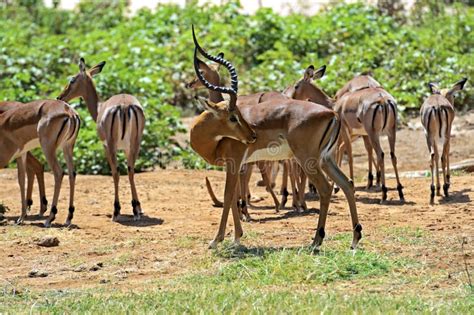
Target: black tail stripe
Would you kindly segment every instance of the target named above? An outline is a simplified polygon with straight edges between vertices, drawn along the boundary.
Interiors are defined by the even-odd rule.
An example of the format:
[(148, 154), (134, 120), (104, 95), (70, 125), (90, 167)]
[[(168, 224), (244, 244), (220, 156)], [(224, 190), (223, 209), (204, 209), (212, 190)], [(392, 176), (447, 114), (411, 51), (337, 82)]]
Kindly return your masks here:
[(336, 120), (336, 123), (339, 122), (338, 127), (338, 128), (335, 139), (334, 140), (331, 144), (328, 149), (328, 153), (329, 152), (336, 142), (337, 142), (341, 128), (341, 122), (337, 120), (337, 118), (335, 118)]
[(330, 128), (333, 124), (334, 123), (334, 119), (333, 118), (327, 126), (320, 141), (319, 148), (321, 148), (323, 142)]
[(126, 119), (125, 119), (126, 117), (125, 110), (124, 108), (120, 108), (120, 113), (122, 121), (122, 135), (121, 139), (123, 140), (125, 135), (126, 129)]
[(389, 101), (389, 104), (393, 112), (395, 121), (397, 121), (397, 114), (394, 103), (391, 101)]
[(429, 113), (428, 115), (427, 128), (427, 132), (429, 135), (430, 131), (430, 124), (431, 118), (434, 108), (432, 108)]
[(441, 109), (439, 108), (437, 108), (436, 113), (438, 117), (439, 125), (439, 136), (441, 139), (442, 135), (442, 124)]
[(382, 130), (384, 130), (386, 126), (388, 118), (388, 112), (387, 105), (386, 103), (382, 105), (383, 110), (384, 114), (384, 122)]
[(448, 128), (450, 128), (449, 124), (448, 113), (447, 109), (444, 106), (442, 109), (445, 114), (446, 122), (446, 123), (447, 124), (445, 133), (447, 136), (448, 130)]
[(66, 117), (63, 122), (59, 132), (57, 136), (56, 143), (57, 144), (61, 134), (63, 131), (67, 122), (68, 122), (69, 118), (67, 117)]

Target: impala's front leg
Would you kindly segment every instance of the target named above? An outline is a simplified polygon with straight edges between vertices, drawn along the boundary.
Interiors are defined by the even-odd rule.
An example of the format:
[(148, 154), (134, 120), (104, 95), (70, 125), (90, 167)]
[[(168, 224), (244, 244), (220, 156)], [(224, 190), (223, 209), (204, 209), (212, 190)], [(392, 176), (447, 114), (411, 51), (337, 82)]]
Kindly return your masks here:
[(26, 154), (21, 155), (18, 159), (17, 157), (18, 178), (18, 182), (20, 187), (21, 201), (21, 214), (17, 221), (17, 224), (22, 224), (27, 215), (27, 205), (25, 193), (25, 186), (26, 164)]
[[(226, 179), (224, 197), (224, 203), (223, 210), (219, 226), (218, 231), (214, 239), (209, 243), (209, 248), (216, 248), (218, 243), (222, 242), (224, 240), (225, 232), (229, 211), (235, 199), (235, 195), (241, 162), (241, 158), (237, 159), (226, 159)], [(240, 223), (240, 217), (238, 212), (237, 207), (232, 207), (235, 229), (236, 234), (235, 240), (241, 239), (239, 238), (243, 235), (237, 235), (237, 231), (242, 234), (242, 229)]]

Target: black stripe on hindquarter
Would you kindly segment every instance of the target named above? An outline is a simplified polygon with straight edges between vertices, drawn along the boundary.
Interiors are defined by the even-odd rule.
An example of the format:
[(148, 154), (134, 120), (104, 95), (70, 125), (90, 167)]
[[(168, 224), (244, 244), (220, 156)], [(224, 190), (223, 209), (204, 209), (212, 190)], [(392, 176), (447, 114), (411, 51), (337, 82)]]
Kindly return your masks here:
[(381, 105), (380, 104), (376, 106), (374, 111), (372, 119), (372, 123), (371, 125), (373, 130), (375, 130), (374, 123), (376, 115)]
[(334, 140), (329, 147), (327, 151), (329, 152), (336, 142), (337, 142), (341, 128), (342, 123), (336, 119), (336, 123), (339, 122), (338, 124), (338, 128), (335, 139)]
[(445, 113), (446, 123), (446, 128), (445, 133), (447, 137), (449, 125), (449, 118), (447, 109), (444, 107), (442, 107), (443, 112)]
[(321, 151), (321, 146), (330, 128), (333, 124), (334, 123), (334, 119), (333, 118), (327, 126), (320, 141), (319, 148)]
[(134, 114), (135, 118), (136, 128), (137, 134), (138, 136), (138, 128), (139, 130), (138, 121), (138, 117), (136, 107), (138, 106), (134, 105), (130, 105), (130, 107), (132, 110)]
[(111, 124), (110, 135), (112, 135), (113, 134), (115, 118), (117, 113), (120, 108), (118, 107), (117, 107), (113, 110), (112, 115), (112, 120)]
[(429, 113), (428, 116), (426, 130), (427, 128), (427, 133), (429, 136), (430, 132), (430, 124), (431, 118), (434, 108), (431, 108)]
[(125, 112), (125, 108), (120, 108), (120, 113), (122, 121), (122, 134), (121, 139), (123, 140), (125, 135), (126, 129), (126, 121), (125, 116), (126, 116)]
[(71, 122), (73, 126), (73, 129), (68, 138), (68, 141), (72, 139), (74, 136), (76, 132), (76, 119), (74, 117), (70, 117), (69, 119)]
[(57, 136), (56, 143), (57, 144), (59, 140), (60, 136), (64, 129), (67, 122), (68, 122), (69, 118), (67, 118), (69, 117), (65, 118), (62, 124), (59, 132)]

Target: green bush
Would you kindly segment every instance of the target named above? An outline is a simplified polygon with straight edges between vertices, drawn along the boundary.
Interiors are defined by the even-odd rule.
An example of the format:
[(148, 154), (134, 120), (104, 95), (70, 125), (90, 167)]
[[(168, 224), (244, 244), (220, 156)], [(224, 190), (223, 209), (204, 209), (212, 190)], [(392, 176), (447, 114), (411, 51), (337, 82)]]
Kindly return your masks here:
[[(443, 85), (451, 84), (462, 77), (474, 78), (474, 8), (460, 4), (451, 6), (433, 16), (425, 10), (419, 10), (403, 19), (390, 17), (381, 13), (377, 8), (359, 3), (333, 6), (314, 16), (294, 14), (283, 17), (268, 9), (262, 9), (253, 15), (241, 14), (239, 2), (231, 1), (222, 6), (198, 5), (194, 2), (184, 7), (173, 5), (158, 5), (155, 11), (143, 9), (131, 16), (128, 12), (125, 0), (94, 1), (83, 0), (73, 12), (44, 7), (41, 0), (18, 0), (0, 3), (0, 100), (16, 100), (26, 102), (40, 98), (53, 98), (57, 96), (69, 76), (77, 72), (77, 61), (82, 55), (90, 65), (106, 60), (108, 65), (96, 80), (98, 90), (103, 100), (117, 93), (135, 94), (145, 107), (147, 124), (137, 169), (144, 170), (158, 165), (163, 167), (174, 157), (182, 155), (186, 167), (201, 167), (205, 164), (186, 149), (177, 148), (171, 137), (182, 129), (179, 119), (180, 112), (198, 112), (191, 98), (196, 92), (187, 90), (183, 84), (193, 78), (191, 24), (195, 24), (201, 42), (206, 49), (215, 54), (222, 50), (238, 70), (240, 81), (240, 93), (246, 94), (264, 90), (282, 90), (298, 78), (309, 64), (328, 65), (327, 75), (317, 83), (331, 96), (353, 75), (372, 68), (376, 77), (397, 100), (402, 111), (418, 108), (428, 93), (427, 82), (438, 81)], [(82, 105), (78, 109), (85, 123), (80, 133), (76, 152), (79, 173), (108, 173), (108, 167), (92, 121)], [(457, 100), (457, 107), (464, 109), (473, 108), (474, 95), (467, 89)]]

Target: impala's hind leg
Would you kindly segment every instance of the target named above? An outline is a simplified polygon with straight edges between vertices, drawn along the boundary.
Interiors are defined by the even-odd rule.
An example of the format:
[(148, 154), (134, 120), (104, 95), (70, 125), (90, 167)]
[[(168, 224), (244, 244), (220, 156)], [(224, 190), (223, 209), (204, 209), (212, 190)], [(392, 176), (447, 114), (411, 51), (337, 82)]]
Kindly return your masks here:
[(135, 163), (138, 156), (138, 152), (139, 148), (135, 148), (132, 152), (126, 150), (128, 176), (131, 189), (132, 201), (131, 201), (134, 218), (135, 221), (141, 220), (140, 219), (143, 214), (136, 187), (135, 180)]
[(268, 166), (272, 164), (267, 163), (257, 162), (257, 166), (258, 166), (262, 175), (264, 183), (265, 183), (266, 189), (270, 194), (274, 202), (275, 211), (279, 213), (280, 205), (280, 204), (273, 190), (270, 177), (269, 178), (269, 173), (267, 170)]
[(50, 227), (52, 222), (54, 221), (57, 213), (57, 206), (64, 173), (57, 159), (56, 152), (56, 148), (45, 143), (44, 145), (42, 142), (42, 148), (49, 166), (53, 172), (55, 184), (54, 185), (54, 189), (53, 198), (51, 206), (50, 214), (44, 223), (45, 227)]
[(16, 223), (19, 224), (23, 223), (27, 215), (27, 204), (25, 192), (25, 186), (26, 164), (26, 154), (22, 155), (16, 159), (17, 163), (18, 177), (18, 181), (20, 189), (21, 201), (21, 214), (19, 218), (17, 219)]
[(363, 140), (368, 156), (368, 175), (366, 189), (370, 189), (373, 185), (373, 180), (374, 178), (372, 169), (373, 165), (373, 149), (370, 143), (368, 136), (362, 136)]
[(116, 148), (113, 140), (108, 140), (106, 144), (104, 144), (104, 148), (106, 155), (110, 168), (112, 175), (114, 183), (114, 210), (112, 218), (113, 221), (117, 221), (120, 214), (121, 207), (119, 197), (119, 187), (120, 175), (119, 173), (116, 152)]
[(289, 192), (288, 191), (288, 186), (289, 166), (289, 160), (284, 160), (283, 163), (282, 182), (280, 193), (282, 197), (281, 199), (281, 203), (280, 208), (284, 208), (288, 199)]
[(396, 126), (394, 126), (393, 129), (390, 129), (387, 134), (390, 148), (390, 152), (391, 160), (394, 170), (396, 178), (397, 184), (397, 188), (400, 200), (403, 204), (404, 200), (403, 187), (400, 181), (399, 176), (397, 164), (397, 159), (395, 153), (396, 131)]
[(75, 209), (74, 204), (75, 181), (76, 177), (76, 173), (74, 168), (73, 159), (73, 153), (74, 143), (69, 143), (64, 146), (63, 153), (67, 164), (70, 189), (69, 203), (68, 216), (65, 225), (68, 226), (71, 224), (74, 214)]
[(355, 249), (358, 243), (362, 237), (362, 227), (358, 219), (357, 210), (355, 201), (354, 190), (353, 182), (348, 179), (340, 169), (334, 161), (332, 156), (328, 155), (323, 157), (322, 162), (322, 168), (326, 173), (334, 182), (338, 184), (343, 191), (348, 202), (351, 216), (353, 232), (353, 239), (351, 249)]
[[(48, 203), (46, 196), (45, 190), (44, 175), (44, 167), (31, 153), (27, 153), (27, 167), (33, 172), (33, 176), (36, 176), (37, 181), (39, 190), (40, 202), (40, 210), (39, 215), (42, 216), (46, 212)], [(33, 181), (30, 185), (33, 186)], [(30, 197), (31, 199), (31, 194)]]

